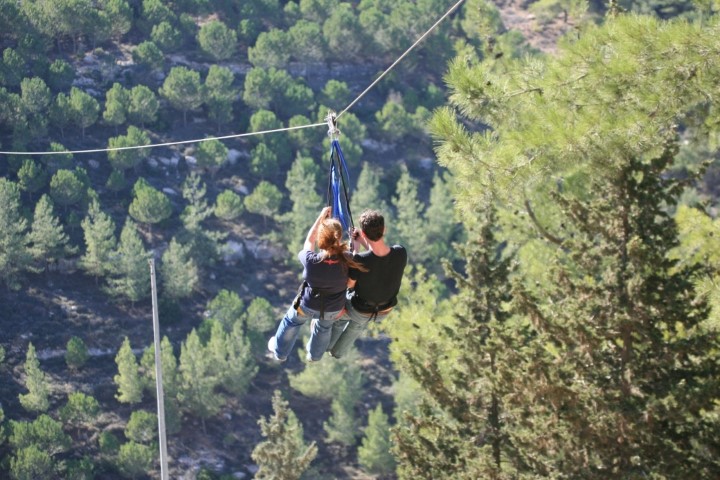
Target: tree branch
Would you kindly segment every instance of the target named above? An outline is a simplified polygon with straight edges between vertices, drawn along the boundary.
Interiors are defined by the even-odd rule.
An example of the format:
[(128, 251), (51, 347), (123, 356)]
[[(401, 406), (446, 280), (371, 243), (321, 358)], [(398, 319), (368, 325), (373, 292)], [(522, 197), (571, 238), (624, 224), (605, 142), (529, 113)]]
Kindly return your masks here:
[(538, 230), (541, 235), (551, 242), (561, 246), (564, 241), (564, 239), (556, 236), (547, 231), (539, 222), (532, 209), (530, 203), (528, 199), (525, 199), (524, 204), (530, 218), (535, 226)]

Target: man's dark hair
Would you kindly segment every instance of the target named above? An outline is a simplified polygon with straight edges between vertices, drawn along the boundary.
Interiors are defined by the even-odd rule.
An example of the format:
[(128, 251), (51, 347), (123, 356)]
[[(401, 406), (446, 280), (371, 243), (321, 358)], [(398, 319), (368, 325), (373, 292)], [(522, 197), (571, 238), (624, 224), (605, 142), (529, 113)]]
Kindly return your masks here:
[(360, 217), (360, 226), (365, 235), (369, 240), (374, 241), (380, 240), (382, 238), (384, 231), (384, 218), (378, 211), (372, 210), (365, 210)]

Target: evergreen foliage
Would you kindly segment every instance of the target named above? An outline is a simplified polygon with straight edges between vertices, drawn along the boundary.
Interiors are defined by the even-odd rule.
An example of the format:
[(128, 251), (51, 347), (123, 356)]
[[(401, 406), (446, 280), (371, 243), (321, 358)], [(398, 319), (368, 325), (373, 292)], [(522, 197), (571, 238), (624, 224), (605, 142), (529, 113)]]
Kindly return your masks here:
[(138, 123), (144, 129), (146, 124), (151, 124), (155, 122), (157, 117), (157, 113), (160, 105), (157, 96), (151, 89), (144, 85), (137, 85), (130, 90), (129, 95), (129, 104), (127, 108), (127, 115), (130, 121)]
[(301, 249), (309, 229), (317, 215), (317, 205), (323, 204), (321, 197), (317, 192), (318, 179), (320, 175), (320, 169), (311, 158), (298, 156), (295, 160), (286, 178), (285, 185), (288, 191), (292, 207), (290, 211), (284, 214), (283, 221), (286, 225), (285, 229), (287, 238), (291, 239), (287, 246), (291, 255), (296, 255)]
[(45, 414), (41, 414), (33, 422), (26, 422), (10, 421), (12, 434), (11, 432), (9, 442), (16, 450), (20, 450), (34, 446), (38, 448), (52, 456), (68, 451), (71, 446), (71, 439), (63, 431), (62, 424)]
[(85, 243), (85, 253), (80, 259), (79, 264), (81, 268), (91, 275), (97, 278), (104, 276), (111, 271), (111, 258), (116, 248), (117, 240), (115, 236), (115, 225), (111, 217), (100, 209), (100, 204), (96, 201), (91, 201), (87, 214), (81, 224), (84, 235)]
[(82, 339), (76, 336), (72, 336), (66, 345), (65, 362), (71, 370), (78, 370), (85, 364), (89, 357), (88, 349)]
[(41, 189), (46, 185), (48, 176), (46, 170), (39, 164), (31, 159), (25, 159), (21, 167), (17, 173), (19, 186), (22, 190), (30, 193), (31, 195)]
[(50, 183), (50, 195), (54, 201), (66, 208), (76, 204), (82, 200), (85, 194), (85, 190), (82, 182), (75, 171), (64, 169), (60, 169), (52, 177)]
[(52, 478), (55, 468), (55, 464), (51, 456), (45, 451), (35, 445), (31, 445), (24, 448), (18, 449), (15, 456), (10, 459), (10, 470), (13, 480), (35, 480), (41, 478)]
[(231, 332), (237, 323), (242, 323), (243, 313), (245, 308), (244, 303), (237, 293), (226, 289), (221, 289), (218, 294), (208, 303), (206, 313), (207, 317), (218, 322), (224, 328), (226, 332)]
[(409, 258), (416, 261), (426, 259), (427, 243), (422, 231), (423, 217), (423, 207), (418, 198), (418, 182), (404, 166), (396, 187), (396, 195), (391, 198), (396, 214), (394, 228), (387, 233), (392, 242), (400, 243), (407, 248)]
[(98, 401), (93, 397), (80, 392), (75, 392), (68, 395), (67, 403), (59, 410), (61, 420), (65, 423), (74, 426), (78, 429), (94, 421), (100, 412), (100, 407)]
[(73, 86), (70, 91), (69, 104), (72, 114), (72, 121), (80, 127), (83, 139), (84, 138), (86, 129), (94, 124), (97, 120), (100, 109), (99, 103), (89, 94)]
[[(173, 434), (180, 431), (182, 423), (179, 401), (178, 402), (179, 383), (177, 359), (174, 353), (174, 349), (167, 336), (163, 336), (160, 346), (160, 359), (162, 371), (163, 388), (165, 403), (165, 426), (168, 434)], [(154, 345), (150, 344), (145, 350), (142, 355), (140, 363), (143, 379), (144, 387), (146, 391), (155, 397), (157, 396), (157, 387), (155, 378), (155, 354)]]
[(230, 190), (223, 190), (217, 197), (214, 212), (217, 217), (224, 220), (233, 220), (240, 216), (244, 211), (244, 203), (242, 198), (234, 192)]
[[(490, 127), (493, 134), (467, 132), (449, 107), (435, 115), (433, 130), (443, 140), (438, 150), (441, 160), (455, 175), (459, 201), (466, 206), (481, 204), (491, 191), (522, 213), (531, 226), (529, 237), (515, 239), (522, 255), (525, 241), (541, 237), (546, 255), (541, 280), (523, 268), (513, 283), (513, 308), (519, 317), (508, 324), (503, 362), (497, 361), (496, 386), (502, 411), (502, 432), (507, 450), (501, 448), (499, 473), (525, 479), (536, 475), (578, 478), (707, 476), (718, 469), (717, 460), (705, 453), (717, 449), (715, 403), (718, 396), (717, 335), (706, 328), (707, 305), (698, 299), (692, 282), (696, 269), (679, 265), (668, 255), (678, 243), (678, 233), (670, 214), (681, 191), (681, 182), (667, 175), (676, 155), (676, 124), (692, 112), (700, 122), (705, 114), (696, 107), (717, 92), (717, 84), (706, 79), (717, 74), (720, 64), (704, 54), (717, 49), (716, 27), (619, 15), (598, 26), (588, 26), (576, 41), (564, 42), (558, 56), (539, 59), (492, 59), (478, 63), (454, 61), (447, 77), (453, 91), (450, 99), (459, 112)], [(480, 469), (499, 464), (488, 443), (473, 463)], [(451, 444), (472, 438), (451, 432), (443, 434), (427, 433)]]
[(25, 377), (25, 387), (29, 393), (19, 395), (19, 400), (22, 406), (27, 410), (33, 412), (43, 412), (47, 411), (49, 407), (50, 385), (46, 374), (41, 369), (33, 344), (29, 342), (26, 356), (26, 360), (24, 365)]
[(199, 273), (197, 265), (193, 258), (191, 258), (190, 246), (183, 245), (173, 238), (162, 256), (162, 262), (160, 270), (161, 274), (164, 295), (175, 300), (189, 296), (197, 286), (199, 282)]
[(233, 120), (233, 104), (238, 94), (237, 90), (233, 87), (234, 77), (233, 73), (229, 68), (216, 65), (211, 65), (205, 81), (205, 90), (207, 97), (205, 101), (208, 111), (208, 117), (212, 120), (216, 122), (218, 129), (229, 123)]
[(114, 83), (112, 87), (106, 92), (105, 110), (103, 112), (103, 119), (109, 124), (116, 127), (125, 123), (127, 119), (127, 110), (130, 96), (128, 91), (119, 83)]
[[(459, 478), (503, 478), (506, 452), (509, 447), (503, 428), (501, 397), (502, 375), (518, 366), (508, 362), (508, 352), (525, 332), (508, 329), (505, 324), (511, 319), (506, 306), (511, 299), (509, 275), (511, 257), (502, 257), (502, 249), (494, 234), (497, 224), (495, 211), (490, 207), (483, 212), (479, 224), (469, 229), (468, 242), (458, 248), (465, 259), (464, 272), (448, 271), (458, 288), (454, 321), (443, 325), (443, 334), (435, 337), (423, 336), (417, 349), (403, 352), (402, 369), (415, 380), (425, 394), (416, 413), (405, 411), (395, 432), (396, 448), (400, 462), (399, 473), (401, 478), (433, 478), (439, 474)], [(432, 352), (449, 352), (439, 361)]]
[(31, 266), (32, 258), (30, 247), (30, 240), (27, 234), (27, 221), (20, 215), (20, 193), (18, 185), (2, 177), (0, 181), (0, 203), (4, 206), (0, 211), (0, 270), (4, 284), (11, 289), (16, 289), (20, 287), (20, 274)]
[[(328, 400), (332, 400), (342, 388), (346, 388), (349, 395), (356, 395), (360, 392), (363, 379), (358, 363), (359, 355), (356, 350), (351, 350), (349, 354), (331, 362), (319, 362), (312, 364), (311, 368), (306, 368), (299, 373), (287, 375), (292, 388), (309, 397)], [(300, 358), (305, 359), (305, 351), (298, 351)]]
[(232, 56), (236, 48), (237, 40), (237, 36), (235, 32), (229, 28), (221, 21), (215, 20), (202, 25), (199, 31), (197, 39), (199, 44), (203, 51), (212, 57), (215, 61), (225, 60)]
[(382, 171), (365, 162), (358, 177), (355, 189), (352, 195), (352, 205), (355, 212), (359, 214), (366, 210), (371, 209), (379, 211), (384, 217), (386, 225), (394, 225), (392, 212), (385, 198), (386, 190), (381, 183)]
[(133, 60), (139, 64), (143, 65), (152, 70), (158, 70), (162, 67), (164, 60), (163, 54), (159, 47), (152, 41), (144, 41), (136, 46), (133, 50), (132, 53)]
[(187, 125), (187, 112), (197, 109), (202, 105), (204, 97), (204, 88), (201, 82), (199, 73), (182, 66), (178, 66), (171, 69), (162, 86), (159, 91), (162, 96), (175, 108), (183, 112), (183, 124)]
[(669, 255), (681, 265), (691, 265), (700, 269), (695, 279), (697, 292), (700, 298), (706, 300), (711, 307), (709, 322), (709, 327), (715, 329), (720, 328), (720, 289), (718, 280), (720, 261), (720, 255), (715, 247), (716, 236), (720, 236), (720, 220), (711, 218), (706, 212), (699, 209), (679, 205), (675, 218), (678, 228), (679, 244)]
[(142, 400), (143, 394), (142, 383), (139, 374), (139, 370), (137, 360), (131, 348), (129, 339), (126, 336), (116, 356), (115, 361), (118, 367), (118, 374), (114, 376), (114, 383), (118, 386), (118, 391), (116, 397), (118, 401), (124, 403), (137, 404)]
[(117, 468), (125, 478), (134, 479), (147, 475), (148, 471), (152, 468), (155, 457), (154, 449), (149, 446), (130, 441), (120, 446), (116, 461)]
[(323, 427), (327, 435), (327, 442), (337, 442), (344, 446), (349, 447), (354, 445), (356, 441), (358, 422), (355, 415), (354, 408), (359, 397), (359, 391), (352, 391), (348, 382), (341, 382), (338, 390), (332, 399), (331, 406), (331, 415), (327, 422), (324, 422)]
[(369, 413), (368, 424), (365, 430), (365, 435), (358, 450), (358, 460), (362, 468), (369, 473), (384, 475), (392, 473), (395, 467), (395, 461), (390, 450), (390, 427), (387, 415), (383, 412), (381, 404)]
[(223, 143), (218, 140), (211, 139), (201, 142), (195, 154), (198, 166), (209, 169), (214, 172), (227, 160), (228, 149)]
[(278, 212), (282, 198), (282, 194), (278, 188), (272, 184), (263, 180), (256, 187), (251, 194), (245, 197), (245, 206), (248, 212), (264, 216), (263, 217), (265, 227), (267, 223), (267, 218), (273, 218)]
[(108, 149), (116, 149), (108, 151), (108, 158), (113, 168), (117, 171), (123, 171), (128, 169), (137, 167), (140, 162), (149, 155), (149, 148), (127, 148), (148, 145), (150, 141), (148, 134), (144, 131), (132, 125), (127, 128), (127, 134), (109, 138)]
[(203, 430), (205, 430), (205, 420), (217, 414), (224, 403), (223, 397), (215, 392), (215, 387), (219, 384), (219, 380), (214, 369), (213, 360), (201, 343), (197, 332), (193, 329), (182, 344), (179, 365), (179, 386), (178, 399), (182, 408), (186, 411), (199, 417), (203, 424)]
[(144, 248), (135, 223), (128, 217), (122, 230), (117, 250), (113, 254), (114, 260), (111, 275), (108, 279), (108, 293), (115, 297), (124, 297), (133, 303), (150, 296), (150, 279), (148, 261), (149, 255)]
[(46, 195), (43, 195), (36, 205), (29, 238), (32, 244), (31, 251), (36, 264), (42, 265), (41, 270), (57, 261), (75, 253), (77, 249), (69, 245), (69, 238), (65, 232), (63, 227), (58, 218), (54, 216), (52, 200)]
[(130, 418), (125, 429), (125, 436), (131, 441), (141, 444), (150, 444), (158, 435), (157, 424), (158, 426), (157, 416), (153, 413), (142, 410), (136, 410), (131, 413)]
[(151, 186), (142, 178), (138, 180), (133, 188), (134, 197), (132, 202), (129, 207), (129, 213), (132, 218), (141, 223), (151, 226), (168, 219), (172, 212), (172, 207), (167, 195)]
[(225, 234), (204, 229), (201, 223), (213, 214), (213, 210), (205, 198), (207, 187), (200, 177), (194, 172), (187, 176), (183, 184), (183, 197), (189, 202), (180, 216), (185, 230), (184, 235), (180, 237), (183, 242), (191, 246), (192, 257), (200, 267), (211, 264), (215, 261), (218, 255), (218, 242), (225, 237)]
[(263, 354), (266, 350), (267, 340), (266, 334), (276, 327), (277, 318), (272, 306), (268, 300), (260, 297), (257, 297), (252, 300), (244, 314), (246, 332), (246, 336), (250, 342), (254, 352)]
[(259, 419), (261, 435), (266, 439), (257, 445), (252, 452), (252, 459), (258, 464), (259, 468), (255, 475), (258, 480), (299, 480), (304, 471), (306, 471), (317, 454), (317, 448), (314, 442), (307, 446), (303, 439), (303, 430), (289, 406), (288, 402), (282, 398), (280, 392), (276, 390), (272, 398), (273, 412), (272, 417)]
[[(229, 141), (236, 150), (228, 157), (219, 142), (201, 142), (185, 150), (163, 149), (149, 159), (150, 149), (133, 147), (218, 134), (300, 127), (322, 121), (329, 107), (342, 113), (339, 138), (354, 177), (360, 172), (351, 206), (381, 210), (388, 226), (388, 241), (407, 245), (412, 261), (390, 321), (370, 327), (391, 337), (391, 357), (401, 377), (393, 386), (400, 478), (714, 478), (717, 462), (717, 333), (720, 327), (716, 203), (718, 170), (718, 0), (624, 0), (604, 5), (579, 1), (540, 0), (519, 7), (532, 13), (542, 32), (527, 30), (547, 53), (539, 56), (512, 23), (504, 27), (508, 6), (469, 0), (349, 111), (344, 111), (359, 90), (379, 73), (449, 7), (445, 0), (0, 0), (0, 141), (4, 151), (55, 151), (55, 155), (6, 155), (0, 160), (0, 277), (7, 291), (6, 309), (83, 280), (67, 269), (48, 276), (22, 275), (37, 272), (47, 259), (72, 257), (81, 224), (85, 245), (78, 268), (109, 285), (107, 292), (132, 302), (149, 295), (148, 256), (133, 226), (118, 245), (113, 218), (146, 218), (133, 185), (141, 175), (180, 205), (144, 234), (163, 251), (161, 317), (188, 328), (203, 294), (197, 287), (201, 267), (212, 295), (227, 278), (228, 266), (214, 270), (225, 234), (212, 228), (230, 229), (234, 239), (248, 235), (246, 254), (258, 239), (273, 243), (282, 236), (294, 256), (323, 194), (316, 191), (329, 146), (321, 128), (302, 129)], [(260, 358), (279, 315), (266, 299), (256, 296), (262, 286), (282, 297), (287, 290), (275, 267), (261, 274), (258, 285), (240, 286), (248, 299), (229, 319), (206, 318), (198, 329), (197, 356), (208, 363), (197, 367), (201, 380), (180, 373), (174, 351), (167, 337), (162, 345), (168, 432), (179, 431), (182, 413), (214, 422), (225, 405), (236, 407), (257, 367), (249, 352)], [(74, 420), (93, 399), (70, 394), (66, 406), (48, 396), (48, 414), (69, 422), (63, 427), (74, 435), (72, 450), (54, 453), (37, 444), (1, 446), (0, 478), (146, 477), (155, 472), (156, 446), (133, 442), (122, 448), (110, 431), (100, 433), (100, 452), (97, 451), (94, 420)], [(293, 387), (325, 399), (327, 438), (344, 453), (340, 461), (357, 463), (354, 400), (359, 397), (359, 370), (334, 371), (333, 360), (291, 373)], [(498, 242), (478, 261), (478, 229), (494, 196), (498, 210), (491, 229)], [(432, 117), (439, 161), (450, 170), (426, 168), (431, 143), (425, 138), (425, 120), (446, 101), (445, 85), (450, 86), (450, 104)], [(146, 349), (138, 374), (140, 387), (154, 394), (154, 349)], [(2, 365), (9, 382), (23, 386), (22, 368), (12, 350)], [(477, 317), (487, 306), (487, 291), (503, 297), (496, 311), (499, 321)], [(79, 365), (87, 349), (73, 339), (67, 345), (66, 363)], [(517, 271), (500, 282), (500, 266), (508, 251), (516, 252)], [(188, 383), (200, 381), (209, 413), (191, 402)], [(99, 156), (64, 153), (67, 149), (130, 148)], [(234, 286), (267, 263), (243, 262)], [(299, 422), (291, 413), (286, 421), (295, 441), (304, 446)], [(325, 459), (302, 478), (324, 478), (332, 458)], [(250, 231), (260, 218), (272, 220), (273, 231)], [(58, 351), (57, 337), (42, 337), (43, 351)], [(67, 392), (82, 385), (80, 372), (71, 374)], [(473, 265), (494, 264), (489, 281)], [(221, 440), (230, 449), (241, 439), (230, 433)], [(440, 261), (447, 258), (458, 273), (440, 271)], [(707, 160), (710, 167), (701, 181), (694, 171)], [(213, 182), (206, 187), (196, 172), (210, 172)], [(567, 28), (567, 36), (555, 48), (553, 36)], [(183, 184), (183, 199), (167, 190)], [(441, 64), (455, 56), (444, 79)], [(363, 466), (374, 462), (365, 444)], [(202, 59), (230, 60), (227, 68)], [(201, 361), (186, 354), (186, 368)], [(627, 15), (622, 11), (643, 12), (655, 17)], [(470, 237), (456, 221), (462, 215)], [(202, 471), (203, 478), (227, 473)]]

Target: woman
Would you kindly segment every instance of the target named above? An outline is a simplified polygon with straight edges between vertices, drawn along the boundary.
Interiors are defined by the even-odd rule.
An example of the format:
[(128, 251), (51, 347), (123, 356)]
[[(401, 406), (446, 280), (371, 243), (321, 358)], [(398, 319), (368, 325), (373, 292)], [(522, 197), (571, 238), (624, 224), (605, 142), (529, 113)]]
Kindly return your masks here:
[[(316, 361), (321, 359), (329, 343), (333, 323), (343, 315), (349, 268), (364, 268), (351, 259), (348, 245), (342, 241), (342, 227), (339, 221), (330, 218), (331, 208), (326, 206), (322, 211), (307, 234), (302, 251), (297, 255), (304, 268), (303, 277), (304, 281), (298, 296), (281, 321), (275, 335), (268, 341), (268, 348), (274, 358), (279, 361), (285, 361), (290, 353), (299, 334), (300, 328), (308, 319), (312, 319), (311, 336), (307, 346), (307, 360)], [(315, 251), (316, 242), (320, 252)]]

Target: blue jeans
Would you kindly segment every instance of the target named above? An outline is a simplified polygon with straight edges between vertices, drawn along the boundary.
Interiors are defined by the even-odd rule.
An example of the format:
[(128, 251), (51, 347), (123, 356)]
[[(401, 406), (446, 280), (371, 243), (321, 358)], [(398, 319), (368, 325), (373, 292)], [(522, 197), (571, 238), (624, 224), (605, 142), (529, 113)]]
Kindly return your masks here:
[[(346, 302), (346, 310), (342, 317), (332, 325), (332, 335), (328, 347), (328, 349), (334, 357), (339, 358), (343, 357), (349, 352), (355, 341), (363, 333), (372, 317), (372, 314), (359, 312), (353, 308), (349, 297)], [(389, 312), (384, 313), (378, 313), (375, 318), (378, 322), (385, 318)]]
[[(286, 359), (292, 350), (301, 328), (309, 319), (319, 319), (321, 312), (304, 307), (299, 307), (300, 313), (291, 306), (281, 321), (275, 334), (276, 342), (276, 348), (275, 355), (282, 360)], [(309, 356), (313, 360), (319, 360), (323, 355), (327, 348), (330, 339), (331, 329), (333, 324), (342, 311), (327, 312), (327, 310), (324, 315), (325, 320), (319, 320), (315, 322), (307, 348)]]

